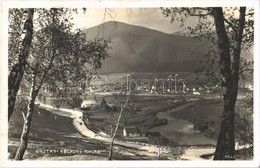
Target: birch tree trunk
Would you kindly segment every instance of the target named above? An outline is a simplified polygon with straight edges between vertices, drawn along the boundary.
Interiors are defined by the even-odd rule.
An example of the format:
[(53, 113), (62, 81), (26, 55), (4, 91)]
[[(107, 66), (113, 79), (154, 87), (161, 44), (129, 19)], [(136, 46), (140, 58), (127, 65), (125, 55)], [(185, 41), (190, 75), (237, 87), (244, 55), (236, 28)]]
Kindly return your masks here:
[(114, 139), (112, 139), (111, 142), (109, 150), (109, 153), (108, 160), (112, 160), (113, 150)]
[(28, 15), (24, 23), (23, 32), (25, 35), (19, 47), (20, 49), (18, 55), (18, 62), (12, 66), (8, 78), (8, 121), (9, 121), (13, 112), (15, 104), (17, 92), (18, 92), (20, 85), (24, 72), (28, 56), (28, 55), (32, 40), (33, 28), (33, 21), (34, 9), (29, 7), (26, 11)]
[(26, 118), (24, 114), (24, 122), (23, 131), (21, 135), (21, 142), (19, 147), (16, 153), (15, 159), (18, 160), (23, 160), (23, 157), (24, 153), (26, 150), (28, 142), (28, 138), (30, 129), (30, 126), (32, 121), (33, 111), (34, 113), (35, 100), (47, 75), (53, 64), (53, 59), (54, 61), (55, 56), (54, 52), (52, 52), (52, 56), (48, 66), (47, 69), (45, 69), (44, 73), (40, 80), (39, 86), (37, 88), (36, 85), (36, 75), (33, 74), (32, 77), (32, 83), (30, 93), (30, 98), (28, 106)]
[(35, 89), (35, 76), (33, 76), (33, 79), (30, 92), (30, 98), (29, 103), (27, 109), (27, 115), (25, 116), (22, 112), (24, 120), (23, 130), (21, 136), (21, 140), (20, 145), (16, 153), (15, 160), (23, 160), (23, 156), (27, 148), (29, 132), (30, 132), (30, 128), (32, 120), (33, 112), (34, 112), (35, 100), (38, 92), (39, 91)]
[(117, 123), (115, 128), (114, 133), (111, 139), (111, 142), (109, 152), (108, 160), (112, 160), (113, 150), (113, 146), (115, 137), (117, 133), (119, 125), (122, 115), (123, 112), (126, 107), (127, 103), (128, 104), (130, 97), (131, 96), (129, 96), (123, 106), (121, 103), (120, 113), (118, 117)]
[(115, 130), (113, 135), (111, 139), (110, 149), (109, 152), (108, 160), (112, 160), (113, 148), (114, 140), (118, 129), (122, 114), (125, 106), (123, 107), (121, 104), (121, 109), (117, 122)]

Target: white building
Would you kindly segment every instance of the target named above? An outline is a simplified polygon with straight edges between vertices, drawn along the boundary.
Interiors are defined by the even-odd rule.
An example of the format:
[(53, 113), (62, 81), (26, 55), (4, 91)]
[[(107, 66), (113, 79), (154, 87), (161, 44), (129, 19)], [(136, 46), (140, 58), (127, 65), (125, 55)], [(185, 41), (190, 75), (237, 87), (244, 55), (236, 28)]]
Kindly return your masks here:
[(193, 91), (193, 95), (200, 95), (200, 92)]
[(123, 131), (123, 136), (126, 137), (141, 137), (145, 135), (140, 131), (141, 130), (135, 127), (125, 127)]
[(94, 100), (84, 100), (81, 105), (82, 108), (91, 108), (92, 106), (97, 104), (98, 103)]

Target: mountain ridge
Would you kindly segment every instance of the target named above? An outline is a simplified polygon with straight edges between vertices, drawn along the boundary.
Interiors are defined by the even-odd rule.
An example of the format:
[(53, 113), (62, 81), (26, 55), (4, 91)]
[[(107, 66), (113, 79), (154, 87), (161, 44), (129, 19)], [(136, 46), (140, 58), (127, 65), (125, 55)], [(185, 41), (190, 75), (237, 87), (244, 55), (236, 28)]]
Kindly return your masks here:
[(120, 22), (109, 21), (99, 25), (83, 30), (87, 35), (88, 38), (93, 38), (97, 36), (105, 38), (105, 39), (110, 38), (112, 42), (112, 47), (109, 51), (110, 58), (103, 61), (103, 67), (98, 71), (102, 74), (107, 73), (136, 72), (192, 72), (202, 65), (199, 62), (203, 57), (209, 46), (208, 40), (196, 40), (190, 37), (169, 34), (140, 26), (127, 24)]

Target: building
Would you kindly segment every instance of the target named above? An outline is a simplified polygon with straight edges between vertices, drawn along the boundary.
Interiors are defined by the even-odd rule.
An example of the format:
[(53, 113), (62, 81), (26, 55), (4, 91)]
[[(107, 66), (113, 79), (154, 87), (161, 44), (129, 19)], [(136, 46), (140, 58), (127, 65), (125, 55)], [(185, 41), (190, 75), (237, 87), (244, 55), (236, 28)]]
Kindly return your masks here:
[(81, 108), (90, 108), (88, 109), (92, 108), (92, 106), (97, 104), (98, 103), (94, 100), (84, 100), (81, 105)]
[(200, 95), (200, 92), (193, 91), (193, 95)]
[(135, 127), (125, 127), (123, 130), (123, 136), (126, 137), (141, 137), (146, 135), (139, 129)]

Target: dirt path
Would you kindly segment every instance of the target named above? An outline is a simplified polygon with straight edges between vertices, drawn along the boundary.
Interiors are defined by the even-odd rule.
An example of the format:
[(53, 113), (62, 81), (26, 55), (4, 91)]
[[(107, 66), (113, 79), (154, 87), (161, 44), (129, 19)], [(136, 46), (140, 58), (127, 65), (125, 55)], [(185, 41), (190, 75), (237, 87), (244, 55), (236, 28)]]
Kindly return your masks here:
[[(202, 155), (214, 153), (215, 149), (213, 148), (206, 149), (208, 148), (204, 148), (202, 149), (186, 149), (184, 154), (180, 156), (182, 157), (179, 157), (184, 160), (208, 160), (210, 159), (205, 159), (200, 156)], [(212, 160), (211, 158), (210, 160)]]
[[(80, 111), (70, 109), (60, 108), (57, 110), (56, 108), (49, 105), (44, 104), (40, 104), (40, 107), (45, 108), (58, 115), (65, 116), (72, 118), (73, 118), (73, 124), (78, 131), (79, 132), (83, 135), (89, 138), (98, 140), (106, 143), (110, 143), (111, 141), (111, 139), (97, 134), (92, 131), (85, 126), (83, 121), (82, 112)], [(139, 150), (140, 152), (137, 153), (153, 157), (155, 157), (158, 155), (158, 151), (159, 151), (158, 147), (151, 145), (144, 146), (144, 145), (127, 142), (122, 141), (118, 140), (114, 140), (114, 144), (127, 147), (130, 148), (134, 148)], [(164, 151), (167, 152), (169, 151)]]
[[(98, 140), (106, 143), (110, 143), (111, 139), (104, 136), (101, 136), (95, 133), (89, 129), (85, 126), (83, 121), (82, 112), (80, 111), (75, 110), (71, 109), (59, 108), (58, 110), (54, 107), (48, 105), (42, 104), (39, 105), (43, 108), (45, 108), (58, 115), (60, 115), (68, 117), (73, 118), (73, 124), (77, 131), (83, 135), (89, 138)], [(115, 139), (114, 144), (118, 145), (137, 149), (139, 154), (153, 157), (157, 157), (158, 155), (158, 151), (159, 151), (158, 147), (151, 145), (144, 146), (144, 145), (121, 141), (122, 140), (116, 140)], [(213, 153), (215, 149), (208, 149), (204, 148), (202, 149), (186, 149), (184, 154), (182, 154), (180, 158), (184, 160), (207, 160), (200, 157), (201, 155), (206, 154)], [(184, 108), (186, 108), (193, 104), (194, 103), (188, 103), (188, 104), (181, 106), (180, 106), (175, 110), (174, 111), (180, 110)], [(168, 117), (170, 111), (166, 111)], [(163, 152), (167, 153), (170, 151), (165, 151)]]

